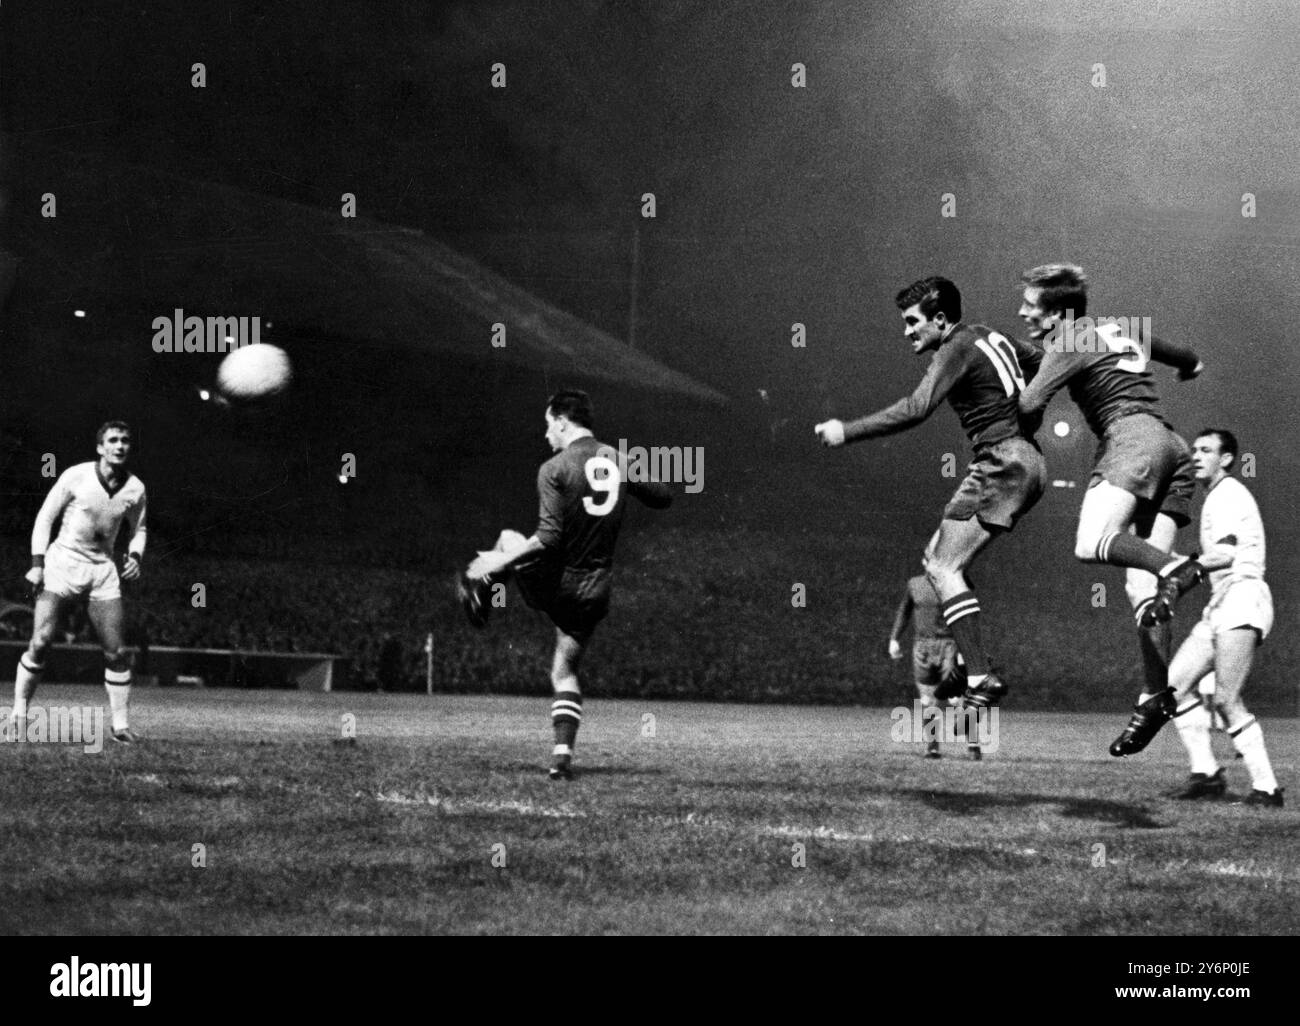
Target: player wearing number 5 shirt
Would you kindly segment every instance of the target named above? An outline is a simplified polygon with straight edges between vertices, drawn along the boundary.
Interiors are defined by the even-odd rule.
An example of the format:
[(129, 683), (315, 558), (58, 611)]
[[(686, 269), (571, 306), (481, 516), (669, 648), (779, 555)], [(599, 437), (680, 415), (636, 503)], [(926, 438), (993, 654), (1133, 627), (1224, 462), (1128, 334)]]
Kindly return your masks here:
[(672, 497), (664, 485), (630, 481), (617, 451), (594, 438), (591, 400), (584, 391), (563, 390), (550, 397), (545, 414), (547, 442), (557, 454), (543, 464), (538, 473), (539, 515), (537, 530), (528, 538), (512, 530), (502, 532), (493, 551), (479, 553), (466, 572), (471, 581), (497, 583), (512, 573), (528, 606), (546, 613), (556, 627), (556, 645), (551, 672), (553, 691), (552, 720), (555, 736), (551, 779), (570, 780), (573, 744), (583, 714), (577, 667), (596, 627), (608, 612), (614, 552), (628, 493), (652, 508), (666, 508)]
[(1008, 690), (991, 668), (980, 633), (980, 604), (964, 573), (982, 549), (997, 535), (1008, 531), (1041, 497), (1046, 479), (1043, 458), (1032, 438), (1021, 430), (1018, 397), (1042, 358), (1039, 349), (980, 325), (962, 323), (961, 293), (951, 281), (937, 276), (914, 282), (894, 298), (904, 320), (904, 333), (916, 355), (933, 352), (928, 369), (913, 394), (880, 411), (847, 424), (835, 418), (814, 427), (823, 444), (834, 448), (850, 442), (893, 434), (921, 423), (947, 398), (972, 443), (975, 454), (966, 477), (944, 510), (943, 518), (926, 551), (923, 565), (966, 665), (965, 705), (976, 708), (995, 705)]
[(1127, 588), (1136, 616), (1146, 684), (1128, 726), (1109, 748), (1117, 758), (1139, 752), (1174, 713), (1174, 693), (1168, 689), (1168, 623), (1177, 597), (1202, 579), (1203, 569), (1196, 559), (1170, 555), (1177, 530), (1188, 523), (1195, 484), (1189, 448), (1163, 418), (1147, 358), (1178, 368), (1181, 381), (1195, 378), (1203, 367), (1192, 348), (1152, 336), (1135, 339), (1124, 335), (1118, 323), (1086, 321), (1088, 281), (1082, 269), (1072, 264), (1048, 264), (1026, 271), (1020, 314), (1034, 339), (1042, 340), (1045, 352), (1037, 378), (1019, 397), (1022, 413), (1033, 422), (1040, 421), (1050, 399), (1065, 386), (1100, 442), (1090, 483), (1081, 507), (1074, 554), (1080, 561), (1128, 568)]

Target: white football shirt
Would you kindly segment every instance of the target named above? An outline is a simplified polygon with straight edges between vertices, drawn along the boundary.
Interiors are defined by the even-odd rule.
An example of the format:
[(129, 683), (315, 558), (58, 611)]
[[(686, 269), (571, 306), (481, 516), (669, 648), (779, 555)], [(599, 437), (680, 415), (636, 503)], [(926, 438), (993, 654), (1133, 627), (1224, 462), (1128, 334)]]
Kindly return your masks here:
[(1265, 571), (1265, 535), (1258, 507), (1252, 495), (1241, 481), (1233, 477), (1225, 477), (1208, 492), (1202, 509), (1200, 523), (1200, 539), (1202, 552), (1226, 545), (1234, 548), (1234, 561), (1230, 566), (1210, 573), (1211, 589), (1216, 594), (1233, 581), (1246, 578), (1262, 579)]
[(132, 474), (116, 489), (112, 491), (98, 472), (98, 463), (93, 461), (72, 466), (61, 475), (45, 500), (37, 517), (32, 535), (32, 554), (43, 556), (46, 552), (55, 520), (62, 514), (62, 523), (57, 541), (63, 547), (91, 562), (112, 561), (114, 542), (125, 519), (131, 531), (129, 551), (143, 555), (146, 538), (146, 491), (141, 481)]

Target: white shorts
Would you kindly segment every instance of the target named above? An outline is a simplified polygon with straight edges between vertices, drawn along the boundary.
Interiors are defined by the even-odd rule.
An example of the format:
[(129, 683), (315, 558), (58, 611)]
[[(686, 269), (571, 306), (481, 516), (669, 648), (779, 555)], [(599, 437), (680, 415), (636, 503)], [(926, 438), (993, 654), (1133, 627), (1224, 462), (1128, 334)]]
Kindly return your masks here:
[(66, 598), (77, 597), (88, 594), (91, 601), (110, 601), (121, 597), (119, 574), (115, 565), (110, 559), (100, 562), (90, 561), (54, 541), (48, 548), (45, 558), (43, 589)]
[(1202, 617), (1193, 629), (1192, 634), (1212, 643), (1216, 634), (1244, 626), (1253, 627), (1259, 631), (1261, 640), (1267, 637), (1273, 625), (1274, 613), (1270, 589), (1262, 579), (1243, 578), (1229, 583), (1223, 590), (1213, 596), (1205, 608)]

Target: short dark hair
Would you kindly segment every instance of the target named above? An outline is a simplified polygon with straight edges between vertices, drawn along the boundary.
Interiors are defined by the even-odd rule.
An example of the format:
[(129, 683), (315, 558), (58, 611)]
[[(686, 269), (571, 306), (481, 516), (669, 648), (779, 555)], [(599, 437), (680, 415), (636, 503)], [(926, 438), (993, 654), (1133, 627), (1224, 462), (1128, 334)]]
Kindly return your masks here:
[(592, 404), (589, 396), (585, 391), (574, 389), (563, 389), (551, 396), (546, 409), (553, 418), (563, 416), (576, 425), (588, 429), (593, 428), (594, 418)]
[(105, 434), (110, 430), (117, 430), (125, 432), (128, 436), (132, 434), (131, 428), (125, 421), (117, 420), (111, 420), (102, 424), (99, 428), (96, 435), (96, 446), (102, 444)]
[(950, 323), (956, 323), (961, 320), (962, 304), (960, 291), (952, 281), (940, 276), (932, 276), (917, 281), (899, 291), (894, 301), (899, 310), (905, 310), (914, 305), (920, 304), (921, 311), (928, 319), (932, 319), (937, 312), (942, 312)]
[(1221, 454), (1232, 455), (1233, 465), (1236, 463), (1239, 451), (1237, 438), (1232, 432), (1225, 429), (1211, 428), (1201, 429), (1196, 438), (1214, 436), (1218, 439)]
[(1086, 315), (1088, 279), (1081, 266), (1066, 263), (1053, 263), (1034, 267), (1022, 275), (1022, 285), (1041, 289), (1039, 304), (1050, 313), (1069, 313), (1076, 318)]

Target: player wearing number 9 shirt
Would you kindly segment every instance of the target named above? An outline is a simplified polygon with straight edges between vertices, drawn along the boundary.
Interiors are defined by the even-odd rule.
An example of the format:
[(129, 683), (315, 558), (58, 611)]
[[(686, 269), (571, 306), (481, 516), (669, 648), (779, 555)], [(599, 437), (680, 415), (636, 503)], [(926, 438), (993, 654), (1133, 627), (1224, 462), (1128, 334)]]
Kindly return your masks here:
[(563, 390), (550, 397), (545, 414), (547, 441), (556, 454), (542, 465), (538, 473), (539, 517), (536, 532), (528, 539), (511, 529), (502, 532), (493, 551), (480, 553), (465, 572), (472, 581), (496, 583), (512, 573), (528, 606), (546, 613), (556, 627), (556, 646), (550, 675), (553, 689), (552, 722), (555, 738), (551, 779), (570, 780), (573, 746), (582, 717), (582, 699), (577, 670), (593, 632), (608, 610), (614, 552), (628, 493), (652, 508), (665, 508), (672, 502), (668, 489), (660, 484), (630, 481), (617, 451), (594, 438), (591, 400), (584, 391)]
[(1196, 559), (1170, 555), (1178, 528), (1187, 524), (1196, 480), (1188, 446), (1163, 419), (1151, 373), (1147, 370), (1148, 357), (1177, 368), (1182, 381), (1197, 377), (1203, 366), (1192, 348), (1155, 337), (1139, 340), (1124, 336), (1116, 323), (1080, 321), (1087, 311), (1087, 279), (1082, 269), (1072, 264), (1046, 264), (1023, 274), (1023, 301), (1019, 312), (1034, 339), (1043, 340), (1045, 352), (1036, 380), (1020, 395), (1021, 412), (1032, 422), (1040, 421), (1049, 400), (1065, 386), (1100, 442), (1090, 484), (1081, 507), (1074, 554), (1082, 562), (1128, 567), (1127, 590), (1136, 613), (1146, 684), (1131, 721), (1109, 750), (1117, 757), (1139, 752), (1174, 713), (1175, 703), (1167, 675), (1169, 640), (1166, 627), (1176, 599), (1205, 576)]
[(831, 420), (814, 427), (823, 444), (834, 448), (849, 442), (888, 435), (913, 427), (927, 418), (947, 398), (973, 445), (974, 456), (964, 480), (944, 510), (942, 521), (925, 552), (924, 566), (966, 666), (965, 706), (976, 709), (996, 704), (1006, 692), (1006, 685), (991, 670), (980, 632), (980, 603), (964, 573), (979, 553), (997, 535), (1008, 532), (1041, 498), (1046, 480), (1043, 459), (1031, 435), (1022, 431), (1017, 398), (1043, 355), (1037, 348), (981, 325), (963, 323), (960, 290), (946, 278), (932, 277), (916, 282), (899, 292), (894, 300), (904, 320), (904, 333), (916, 355), (933, 352), (929, 367), (913, 394), (878, 412), (849, 423)]

